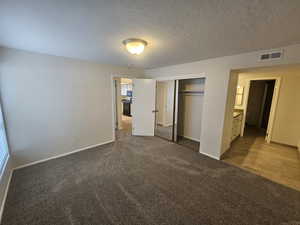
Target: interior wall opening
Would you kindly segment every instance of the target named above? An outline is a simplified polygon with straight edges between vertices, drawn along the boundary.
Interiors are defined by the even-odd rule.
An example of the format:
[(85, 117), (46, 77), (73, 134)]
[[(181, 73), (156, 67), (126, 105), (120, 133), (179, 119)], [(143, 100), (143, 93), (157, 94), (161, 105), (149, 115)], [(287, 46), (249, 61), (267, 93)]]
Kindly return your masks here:
[(132, 79), (126, 78), (121, 78), (114, 78), (115, 98), (115, 122), (116, 120), (115, 128), (116, 132), (115, 133), (116, 139), (118, 139), (124, 136), (127, 136), (132, 134), (132, 104), (133, 84)]
[(225, 117), (230, 123), (224, 131), (224, 136), (229, 137), (229, 147), (222, 155), (223, 161), (262, 176), (275, 182), (300, 190), (300, 159), (299, 155), (300, 131), (300, 104), (298, 104), (300, 96), (300, 64), (295, 65), (291, 65), (256, 68), (234, 71), (232, 72), (229, 84), (228, 103), (228, 116)]
[(199, 152), (200, 144), (201, 129), (203, 105), (204, 100), (205, 78), (192, 78), (190, 79), (166, 80), (156, 82), (156, 107), (155, 111), (156, 115), (155, 124), (155, 136), (157, 136), (184, 146), (195, 151)]
[(247, 108), (245, 112), (246, 119), (245, 117), (244, 135), (253, 135), (266, 137), (270, 114), (272, 104), (275, 85), (276, 80), (250, 80), (250, 84), (248, 97)]
[(178, 80), (178, 93), (177, 112), (176, 141), (177, 143), (193, 150), (199, 152), (201, 131), (202, 116), (204, 97), (205, 82), (205, 78), (197, 78), (193, 79), (188, 79)]

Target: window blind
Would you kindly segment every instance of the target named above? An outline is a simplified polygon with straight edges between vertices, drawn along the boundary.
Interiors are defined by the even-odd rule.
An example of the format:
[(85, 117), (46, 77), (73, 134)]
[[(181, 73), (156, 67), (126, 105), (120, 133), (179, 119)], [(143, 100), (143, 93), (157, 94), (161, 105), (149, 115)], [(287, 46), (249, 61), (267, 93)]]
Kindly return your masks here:
[(3, 116), (1, 105), (0, 106), (0, 173), (1, 177), (4, 170), (4, 167), (9, 156), (9, 154), (7, 140), (5, 129), (4, 121)]

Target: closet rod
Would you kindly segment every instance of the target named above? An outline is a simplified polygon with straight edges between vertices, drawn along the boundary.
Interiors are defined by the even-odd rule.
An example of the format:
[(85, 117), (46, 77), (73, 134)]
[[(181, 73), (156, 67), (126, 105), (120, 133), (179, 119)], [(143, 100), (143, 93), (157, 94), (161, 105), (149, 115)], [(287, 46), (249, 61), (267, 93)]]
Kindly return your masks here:
[(183, 94), (204, 94), (204, 91), (181, 91), (178, 93)]

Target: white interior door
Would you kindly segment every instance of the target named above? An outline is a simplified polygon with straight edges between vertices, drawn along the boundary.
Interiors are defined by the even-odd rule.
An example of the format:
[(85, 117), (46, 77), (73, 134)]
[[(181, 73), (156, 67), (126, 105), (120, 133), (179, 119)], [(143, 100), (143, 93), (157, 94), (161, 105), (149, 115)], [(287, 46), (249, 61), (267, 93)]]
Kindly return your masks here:
[(156, 82), (155, 80), (147, 79), (133, 79), (133, 87), (132, 110), (132, 135), (149, 136), (154, 136), (155, 116), (155, 102)]

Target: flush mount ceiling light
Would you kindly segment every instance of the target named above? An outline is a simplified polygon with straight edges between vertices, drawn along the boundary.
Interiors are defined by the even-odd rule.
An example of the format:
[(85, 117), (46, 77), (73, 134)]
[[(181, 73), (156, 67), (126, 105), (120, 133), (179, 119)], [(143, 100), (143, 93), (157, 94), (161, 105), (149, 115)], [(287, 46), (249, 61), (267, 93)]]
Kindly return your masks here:
[(141, 39), (131, 38), (129, 39), (127, 39), (122, 42), (125, 46), (128, 52), (132, 54), (137, 55), (141, 54), (144, 50), (145, 46), (147, 46), (147, 42)]

